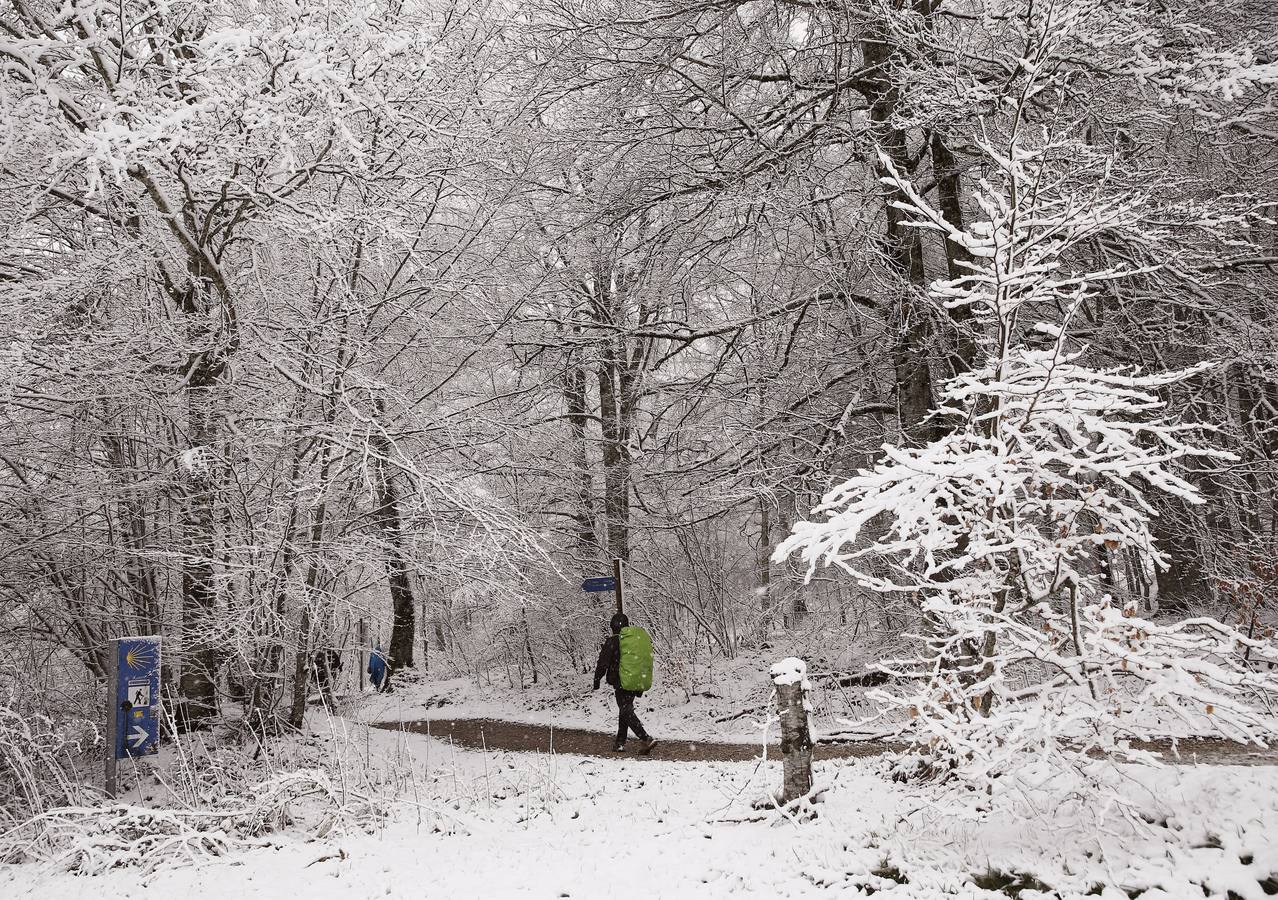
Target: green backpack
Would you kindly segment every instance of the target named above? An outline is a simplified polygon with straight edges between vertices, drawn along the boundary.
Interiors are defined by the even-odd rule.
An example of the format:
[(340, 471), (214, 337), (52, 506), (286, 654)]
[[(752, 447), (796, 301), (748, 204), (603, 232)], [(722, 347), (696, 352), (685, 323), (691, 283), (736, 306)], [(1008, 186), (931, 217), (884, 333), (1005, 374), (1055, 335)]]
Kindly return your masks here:
[(637, 627), (623, 627), (619, 634), (620, 659), (619, 666), (619, 679), (621, 688), (628, 691), (643, 692), (651, 688), (653, 681), (653, 650), (650, 636), (644, 629)]

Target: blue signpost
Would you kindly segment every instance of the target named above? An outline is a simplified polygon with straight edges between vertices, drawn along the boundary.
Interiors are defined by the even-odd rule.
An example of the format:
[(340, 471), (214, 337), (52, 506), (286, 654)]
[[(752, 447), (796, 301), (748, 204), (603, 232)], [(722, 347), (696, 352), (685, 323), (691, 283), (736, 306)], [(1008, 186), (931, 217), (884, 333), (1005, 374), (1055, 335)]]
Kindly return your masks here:
[(616, 612), (621, 614), (624, 610), (623, 603), (623, 595), (624, 587), (621, 558), (613, 558), (613, 576), (602, 576), (586, 578), (582, 583), (582, 591), (592, 593), (611, 591), (614, 592), (616, 604)]
[(160, 637), (129, 637), (116, 640), (111, 685), (112, 707), (108, 717), (109, 750), (107, 756), (106, 788), (109, 795), (114, 797), (116, 790), (116, 763), (118, 759), (142, 756), (157, 753), (159, 748), (159, 712)]

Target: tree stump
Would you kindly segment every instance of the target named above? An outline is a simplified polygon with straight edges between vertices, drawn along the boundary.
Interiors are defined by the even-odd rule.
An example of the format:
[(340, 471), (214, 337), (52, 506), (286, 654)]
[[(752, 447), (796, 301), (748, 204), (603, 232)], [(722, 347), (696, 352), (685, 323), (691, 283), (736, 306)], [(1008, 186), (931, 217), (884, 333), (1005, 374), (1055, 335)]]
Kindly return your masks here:
[(806, 676), (806, 665), (802, 660), (792, 657), (783, 660), (772, 666), (770, 672), (776, 692), (781, 728), (781, 747), (783, 758), (783, 787), (777, 800), (782, 806), (810, 793), (812, 788), (812, 742), (808, 716), (807, 692), (810, 686)]

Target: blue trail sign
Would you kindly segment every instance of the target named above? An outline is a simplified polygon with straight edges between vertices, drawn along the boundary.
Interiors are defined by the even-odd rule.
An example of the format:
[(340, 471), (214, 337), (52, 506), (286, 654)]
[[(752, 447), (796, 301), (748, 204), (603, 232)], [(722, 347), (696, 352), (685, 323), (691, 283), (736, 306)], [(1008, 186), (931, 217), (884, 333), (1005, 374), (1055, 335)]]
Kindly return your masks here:
[(582, 583), (582, 590), (585, 592), (595, 592), (614, 591), (616, 587), (616, 581), (615, 577), (609, 576), (607, 577), (595, 577), (585, 579)]
[(156, 637), (128, 637), (117, 641), (117, 659), (115, 709), (116, 721), (114, 755), (116, 759), (140, 756), (157, 753), (159, 741), (159, 695), (160, 639)]

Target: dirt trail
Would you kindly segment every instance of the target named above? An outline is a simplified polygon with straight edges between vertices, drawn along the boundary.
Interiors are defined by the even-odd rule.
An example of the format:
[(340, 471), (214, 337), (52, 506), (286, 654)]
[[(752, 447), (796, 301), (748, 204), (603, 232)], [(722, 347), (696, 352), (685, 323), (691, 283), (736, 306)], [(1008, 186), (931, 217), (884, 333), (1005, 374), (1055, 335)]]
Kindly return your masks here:
[[(483, 719), (430, 719), (413, 721), (373, 723), (377, 727), (392, 730), (405, 730), (447, 740), (465, 748), (567, 754), (606, 758), (646, 759), (672, 761), (751, 761), (761, 753), (759, 745), (658, 738), (658, 743), (650, 755), (645, 757), (638, 753), (639, 742), (631, 738), (624, 753), (611, 751), (612, 735), (573, 728), (565, 728)], [(815, 750), (815, 759), (876, 756), (899, 747), (873, 741), (839, 744), (818, 744)], [(779, 745), (770, 745), (768, 755), (779, 755)]]
[[(611, 735), (580, 729), (482, 719), (439, 719), (371, 723), (374, 727), (424, 734), (471, 749), (570, 754), (595, 757), (695, 762), (704, 761), (751, 761), (760, 755), (760, 745), (660, 738), (650, 757), (639, 756), (637, 741), (631, 739), (624, 754), (611, 751)], [(1278, 750), (1257, 748), (1226, 741), (1196, 738), (1179, 741), (1179, 762), (1224, 765), (1278, 765)], [(903, 749), (903, 745), (889, 742), (864, 741), (822, 741), (814, 749), (814, 759), (865, 758)], [(1165, 753), (1169, 762), (1176, 762), (1169, 740), (1133, 743), (1140, 748)], [(768, 757), (779, 756), (779, 745), (771, 744), (768, 749)]]

